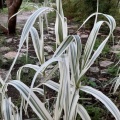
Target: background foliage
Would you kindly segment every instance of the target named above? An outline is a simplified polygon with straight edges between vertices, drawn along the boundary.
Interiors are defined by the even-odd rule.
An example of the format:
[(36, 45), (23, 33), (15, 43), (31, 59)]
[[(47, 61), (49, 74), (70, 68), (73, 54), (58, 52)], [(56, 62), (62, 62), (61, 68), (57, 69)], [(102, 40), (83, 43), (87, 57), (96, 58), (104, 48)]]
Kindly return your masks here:
[[(65, 16), (69, 19), (80, 22), (82, 23), (87, 17), (88, 16), (93, 13), (96, 12), (97, 7), (96, 6), (97, 0), (63, 0), (63, 7)], [(112, 15), (117, 21), (118, 24), (120, 24), (119, 20), (120, 22), (119, 13), (118, 0), (99, 0), (99, 12)], [(91, 27), (93, 24), (93, 19), (91, 19), (90, 24), (91, 22)]]

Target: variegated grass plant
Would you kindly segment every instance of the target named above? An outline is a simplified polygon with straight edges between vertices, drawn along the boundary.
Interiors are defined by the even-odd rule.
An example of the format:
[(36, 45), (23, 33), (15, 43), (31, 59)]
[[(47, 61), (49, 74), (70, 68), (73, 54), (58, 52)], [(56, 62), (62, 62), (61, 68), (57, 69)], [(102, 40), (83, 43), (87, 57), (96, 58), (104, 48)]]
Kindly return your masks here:
[[(116, 120), (120, 120), (120, 113), (118, 109), (112, 101), (106, 96), (101, 92), (89, 86), (83, 86), (81, 80), (82, 77), (87, 71), (102, 51), (106, 43), (112, 34), (113, 30), (114, 30), (116, 25), (115, 21), (113, 17), (109, 15), (100, 13), (95, 13), (88, 17), (84, 23), (82, 24), (80, 28), (93, 16), (95, 15), (96, 17), (94, 25), (83, 51), (82, 46), (81, 40), (80, 36), (76, 35), (67, 35), (67, 23), (63, 13), (61, 1), (58, 0), (56, 3), (57, 8), (56, 13), (55, 36), (56, 34), (56, 50), (52, 58), (45, 62), (44, 49), (43, 24), (43, 20), (47, 13), (52, 11), (55, 9), (48, 7), (42, 7), (35, 11), (30, 17), (27, 21), (23, 29), (21, 37), (19, 46), (18, 53), (12, 64), (8, 74), (5, 80), (0, 79), (2, 85), (1, 90), (1, 103), (2, 119), (7, 120), (22, 120), (22, 110), (24, 110), (27, 114), (27, 110), (28, 104), (36, 114), (40, 120), (58, 120), (61, 118), (65, 120), (75, 120), (78, 114), (84, 120), (91, 120), (91, 119), (85, 108), (78, 101), (80, 97), (79, 91), (82, 91), (92, 95), (103, 103), (112, 114)], [(16, 61), (22, 46), (26, 40), (27, 44), (28, 49), (28, 43), (29, 33), (31, 36), (36, 55), (39, 61), (40, 66), (31, 64), (27, 64), (21, 67), (18, 71), (16, 80), (8, 80), (9, 73), (10, 73)], [(39, 93), (40, 95), (44, 97), (45, 93), (41, 86), (46, 86), (53, 90), (54, 90), (58, 93), (55, 97), (55, 103), (51, 113), (47, 107), (46, 109), (45, 103), (38, 98), (35, 92)], [(21, 104), (20, 108), (14, 105), (10, 98), (7, 95), (7, 88), (9, 85), (13, 86), (20, 92), (21, 100)], [(109, 33), (107, 37), (102, 41), (97, 50), (93, 52), (94, 45), (97, 37), (98, 32), (103, 24), (107, 24), (109, 28)], [(35, 74), (32, 80), (31, 86), (29, 87), (23, 83), (21, 77), (21, 73), (22, 69), (27, 67), (35, 70)], [(51, 76), (59, 69), (60, 79), (56, 82), (51, 79), (50, 80)], [(49, 74), (45, 76), (45, 72), (48, 66), (52, 64), (52, 63), (56, 63), (53, 69), (51, 69)], [(40, 36), (34, 26), (34, 25), (37, 18), (39, 18)], [(35, 85), (36, 79), (38, 75), (44, 76), (43, 80), (36, 86)], [(102, 14), (106, 19), (106, 21), (97, 21), (97, 16)]]

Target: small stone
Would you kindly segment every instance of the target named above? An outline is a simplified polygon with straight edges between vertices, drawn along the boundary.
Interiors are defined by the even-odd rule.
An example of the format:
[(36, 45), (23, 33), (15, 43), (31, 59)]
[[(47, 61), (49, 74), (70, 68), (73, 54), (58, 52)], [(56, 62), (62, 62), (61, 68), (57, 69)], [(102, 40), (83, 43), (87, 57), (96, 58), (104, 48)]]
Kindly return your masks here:
[[(17, 54), (17, 52), (11, 51), (2, 56), (5, 58), (11, 60), (9, 59), (14, 59)], [(19, 57), (21, 57), (25, 54), (21, 53), (20, 52)]]
[(113, 51), (120, 51), (120, 45), (115, 45), (111, 48), (112, 50)]
[(78, 29), (78, 25), (68, 25), (68, 29)]
[(103, 35), (100, 36), (106, 38), (108, 36), (106, 35), (101, 34)]
[(116, 27), (115, 31), (116, 29), (116, 31), (120, 31), (120, 27)]
[(116, 54), (119, 54), (120, 52), (120, 51), (109, 51)]
[(11, 49), (8, 47), (1, 47), (0, 49), (0, 53), (1, 52), (9, 51)]
[(100, 64), (100, 67), (104, 67), (105, 68), (109, 66), (115, 62), (108, 61), (106, 60), (107, 61), (102, 61), (98, 64)]
[(50, 34), (45, 34), (44, 37), (44, 39), (46, 39), (52, 35)]
[(76, 30), (70, 29), (68, 31), (69, 34), (73, 34), (75, 31)]
[(43, 55), (48, 56), (48, 53), (46, 52), (43, 53), (45, 54)]
[(19, 40), (15, 39), (14, 38), (14, 42), (17, 42)]
[(90, 34), (90, 30), (85, 30), (85, 33)]
[(7, 63), (7, 60), (6, 59), (2, 59), (2, 61), (3, 63)]
[(79, 35), (80, 37), (81, 33), (80, 31), (79, 31), (77, 31), (77, 35)]
[(89, 80), (94, 81), (96, 81), (96, 78), (90, 77), (89, 76)]
[(120, 39), (120, 36), (114, 36), (118, 39)]
[(22, 70), (24, 73), (28, 73), (29, 72), (29, 68), (23, 68)]
[(99, 72), (104, 75), (107, 74), (108, 70), (106, 69), (104, 69)]
[(56, 33), (53, 31), (49, 31), (49, 35), (50, 34), (54, 35)]
[(120, 45), (118, 44), (119, 45), (115, 45), (111, 48), (110, 52), (117, 54), (119, 54), (120, 52)]
[(10, 38), (6, 40), (7, 43), (11, 43), (13, 40), (13, 38)]
[(94, 73), (98, 73), (100, 71), (98, 67), (90, 67), (89, 71), (90, 69), (90, 72)]
[(51, 26), (54, 26), (56, 24), (54, 23), (50, 23)]
[(55, 41), (55, 38), (53, 37), (49, 37), (49, 40)]
[(50, 46), (45, 46), (44, 49), (49, 53), (53, 52), (53, 48)]
[[(22, 49), (25, 49), (27, 47), (24, 45), (22, 45)], [(19, 45), (16, 46), (19, 47)]]
[(36, 62), (36, 65), (39, 66), (40, 66), (40, 62)]
[[(8, 73), (9, 72), (3, 69), (0, 69), (0, 76), (4, 81), (6, 77)], [(11, 73), (8, 78), (8, 80), (11, 80)]]
[(48, 41), (47, 40), (46, 45), (54, 46), (56, 43), (55, 41)]
[(103, 34), (101, 33), (96, 34), (99, 36), (100, 36)]
[(27, 52), (27, 49), (21, 49), (22, 54), (23, 53)]
[(48, 55), (50, 56), (46, 56), (47, 61), (48, 60), (52, 58), (52, 55)]
[(46, 68), (49, 69), (53, 69), (54, 66), (52, 65), (50, 65)]
[(48, 27), (48, 29), (54, 31), (56, 29), (52, 27)]
[(83, 39), (87, 39), (88, 37), (89, 36), (84, 34), (80, 36), (82, 40)]
[(107, 78), (99, 78), (100, 81), (107, 81)]

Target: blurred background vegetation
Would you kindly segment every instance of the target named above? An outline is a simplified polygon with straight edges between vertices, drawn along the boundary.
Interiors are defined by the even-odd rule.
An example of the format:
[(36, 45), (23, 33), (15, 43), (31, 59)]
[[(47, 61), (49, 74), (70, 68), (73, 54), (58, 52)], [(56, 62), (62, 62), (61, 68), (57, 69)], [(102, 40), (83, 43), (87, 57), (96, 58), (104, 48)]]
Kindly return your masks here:
[[(65, 16), (69, 19), (75, 22), (80, 22), (78, 23), (82, 22), (81, 23), (91, 14), (95, 12), (96, 12), (97, 6), (96, 4), (97, 0), (63, 0), (63, 7)], [(120, 21), (119, 8), (120, 10), (119, 5), (119, 0), (99, 0), (99, 12), (100, 12), (111, 15), (116, 19), (118, 25), (120, 25)], [(90, 22), (90, 26), (94, 25), (93, 24), (93, 17)]]
[[(67, 17), (69, 22), (71, 23), (75, 23), (82, 24), (85, 19), (91, 14), (95, 12), (96, 12), (97, 6), (97, 0), (62, 0), (63, 2), (63, 7), (65, 16)], [(120, 4), (119, 6), (120, 0), (99, 0), (99, 12), (111, 15), (115, 18), (117, 25), (118, 26), (120, 26)], [(90, 20), (86, 26), (87, 27), (91, 29), (93, 25), (94, 21), (94, 17), (90, 19)], [(44, 2), (44, 0), (28, 0), (30, 2), (40, 4)], [(30, 6), (29, 6), (24, 10), (32, 10)], [(48, 0), (49, 2), (53, 2), (53, 3), (57, 1), (55, 0)], [(21, 5), (22, 8), (22, 5), (24, 6), (24, 5), (26, 1), (26, 0), (23, 0), (23, 4)], [(6, 13), (7, 9), (7, 8), (2, 11)], [(54, 17), (55, 15), (50, 14), (51, 17)], [(101, 19), (100, 17), (97, 19)], [(104, 19), (103, 17), (102, 19)]]
[[(84, 20), (91, 14), (95, 12), (96, 12), (97, 7), (96, 2), (97, 4), (97, 0), (62, 0), (63, 2), (63, 7), (65, 16), (69, 19), (68, 20), (75, 22), (83, 23)], [(100, 12), (111, 15), (116, 19), (117, 25), (120, 25), (120, 9), (119, 2), (120, 0), (99, 0), (99, 12)], [(45, 1), (43, 0), (29, 0), (29, 2), (38, 3), (42, 3)], [(92, 18), (89, 24), (91, 27), (93, 24), (94, 18)], [(47, 0), (51, 2), (56, 2), (56, 0)], [(23, 0), (24, 2), (27, 0)]]

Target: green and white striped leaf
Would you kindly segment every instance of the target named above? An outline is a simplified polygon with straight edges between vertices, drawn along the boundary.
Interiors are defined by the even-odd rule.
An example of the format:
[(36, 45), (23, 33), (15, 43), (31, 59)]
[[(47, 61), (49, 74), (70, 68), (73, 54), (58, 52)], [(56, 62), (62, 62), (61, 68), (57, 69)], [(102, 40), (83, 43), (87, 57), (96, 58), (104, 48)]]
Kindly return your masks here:
[[(0, 75), (0, 82), (3, 87), (5, 83), (2, 79)], [(0, 88), (0, 92), (1, 94), (1, 90)]]
[(82, 52), (82, 47), (81, 40), (79, 36), (75, 35), (74, 38), (75, 40), (72, 42), (71, 43), (69, 47), (69, 60), (70, 58), (69, 62), (70, 61), (71, 75), (72, 80), (75, 85), (77, 83), (80, 72), (80, 70), (79, 66), (80, 68), (79, 64)]
[[(41, 63), (42, 65), (45, 61), (44, 50), (44, 40), (43, 35), (44, 37), (43, 33), (44, 29), (43, 31), (43, 15), (40, 15), (39, 17), (39, 21), (40, 35), (40, 42), (39, 40), (40, 44), (40, 49), (41, 59)], [(46, 12), (45, 14), (46, 26), (48, 27), (47, 14)]]
[[(81, 72), (79, 76), (79, 79), (78, 84), (80, 84), (80, 80), (81, 78), (90, 67), (94, 62), (98, 56), (99, 56), (103, 49), (106, 43), (112, 34), (113, 30), (114, 30), (116, 25), (115, 22), (114, 18), (108, 15), (105, 15), (107, 18), (109, 22), (105, 21), (100, 21), (95, 24), (94, 25), (94, 26), (90, 35), (86, 44), (83, 57), (82, 62), (81, 68)], [(108, 26), (110, 30), (109, 34), (108, 35), (105, 39), (100, 45), (97, 50), (96, 50), (92, 56), (91, 55), (91, 54), (93, 50), (94, 45), (96, 40), (97, 35), (101, 26), (103, 23), (106, 23)]]
[(113, 93), (115, 93), (120, 85), (120, 74), (115, 80), (116, 82), (114, 88)]
[(48, 66), (54, 62), (57, 62), (62, 60), (59, 58), (53, 58), (49, 60), (43, 64), (41, 66), (36, 72), (33, 78), (30, 88), (29, 97), (28, 95), (27, 103), (29, 101), (30, 93), (32, 90), (36, 79), (38, 75), (39, 74), (43, 72), (46, 68)]
[(64, 81), (63, 81), (65, 85), (64, 84), (65, 90), (66, 91), (63, 91), (65, 95), (64, 96), (64, 106), (65, 118), (63, 119), (67, 120), (71, 120), (69, 118), (69, 112), (68, 111), (70, 110), (71, 102), (71, 92), (70, 85), (71, 81), (70, 80), (70, 76), (69, 72), (70, 72), (69, 64), (68, 60), (69, 62), (69, 58), (66, 54), (65, 59), (63, 55), (63, 60), (64, 64), (63, 62), (64, 68), (62, 69), (64, 69), (63, 73), (65, 70), (65, 76)]
[(50, 73), (46, 76), (44, 77), (46, 78), (43, 78), (42, 82), (36, 86), (36, 88), (41, 86), (43, 82), (44, 83), (45, 83), (49, 81), (50, 78), (51, 80), (52, 75), (55, 73), (58, 68), (58, 64), (57, 63), (51, 71), (50, 69)]
[[(42, 44), (37, 31), (33, 26), (30, 30), (30, 32), (32, 39), (33, 44), (35, 51), (37, 57), (40, 63), (41, 64), (45, 62), (43, 60), (45, 59), (41, 57), (45, 57), (43, 56), (44, 52), (45, 51), (41, 50), (44, 45)], [(42, 52), (43, 52), (43, 53), (42, 54)]]
[(69, 66), (68, 57), (67, 55), (63, 55), (62, 57), (61, 55), (62, 62), (59, 62), (60, 76), (60, 85), (58, 84), (54, 86), (57, 87), (58, 90), (59, 88), (57, 100), (56, 102), (55, 113), (55, 119), (58, 120), (60, 117), (62, 110), (63, 109), (65, 113), (64, 119), (67, 120), (69, 120), (70, 113), (71, 101), (72, 101), (71, 94), (72, 96), (71, 92), (70, 83), (71, 83), (69, 73)]
[(44, 90), (40, 88), (33, 88), (32, 91), (35, 92), (36, 92), (43, 96), (44, 94)]
[[(100, 21), (98, 22), (96, 21), (92, 30), (87, 41), (85, 48), (83, 57), (82, 62), (81, 69), (81, 73), (79, 77), (79, 81), (80, 83), (80, 79), (89, 68), (93, 63), (95, 60), (99, 55), (102, 51), (102, 50), (105, 45), (107, 41), (110, 37), (110, 36), (115, 28), (116, 24), (115, 19), (111, 16), (106, 14), (98, 13), (93, 13), (93, 14), (89, 16), (81, 26), (80, 28), (93, 16), (97, 14), (98, 15), (102, 15), (107, 18), (108, 22), (106, 21)], [(92, 57), (91, 58), (91, 54), (93, 50), (93, 49), (96, 39), (98, 33), (101, 26), (104, 22), (107, 24), (110, 30), (110, 31), (107, 37), (106, 38), (96, 51)]]
[(51, 8), (47, 7), (43, 7), (39, 9), (34, 12), (28, 19), (23, 29), (22, 34), (20, 40), (18, 51), (16, 56), (11, 66), (9, 71), (5, 80), (5, 83), (8, 79), (8, 77), (17, 59), (19, 55), (19, 53), (23, 44), (25, 41), (29, 33), (29, 32), (36, 20), (39, 15), (43, 15), (45, 13), (43, 12), (54, 10)]
[(67, 48), (72, 41), (73, 40), (73, 36), (69, 36), (65, 39), (67, 40), (64, 40), (56, 50), (53, 56), (53, 57), (57, 57), (61, 55)]
[(92, 52), (93, 50), (93, 49), (96, 39), (98, 33), (100, 28), (104, 21), (100, 21), (96, 23), (93, 28), (90, 34), (84, 49), (84, 53), (82, 63), (82, 68), (80, 69), (83, 69), (85, 67), (89, 60)]
[(61, 59), (59, 58), (52, 58), (50, 59), (40, 66), (38, 70), (36, 72), (33, 78), (31, 85), (31, 90), (33, 88), (35, 81), (39, 73), (41, 73), (51, 64), (55, 62), (61, 61)]
[(9, 99), (5, 98), (3, 98), (2, 101), (2, 105), (1, 109), (2, 107), (3, 118), (5, 118), (5, 120), (14, 120), (12, 114), (11, 107), (9, 101)]
[(56, 44), (59, 45), (60, 45), (60, 44), (67, 36), (67, 26), (66, 22), (67, 24), (67, 19), (65, 18), (64, 17), (62, 6), (62, 1), (61, 0), (57, 0), (56, 3), (57, 8), (56, 15), (55, 30), (56, 40)]
[[(4, 120), (5, 119), (5, 120), (22, 120), (22, 119), (20, 119), (20, 116), (19, 117), (18, 108), (11, 101), (11, 98), (7, 98), (6, 96), (3, 95), (2, 97), (4, 98), (2, 99), (2, 103), (1, 103), (1, 111), (2, 111), (2, 115)], [(4, 97), (3, 96), (4, 96)]]
[(32, 91), (29, 90), (31, 89), (29, 88), (23, 83), (17, 80), (12, 80), (14, 81), (10, 81), (10, 82), (6, 84), (11, 85), (17, 89), (21, 94), (24, 98), (26, 100), (28, 100), (29, 92), (30, 92), (30, 97), (28, 102), (31, 107), (33, 110), (41, 120), (53, 120), (53, 119), (44, 106), (44, 105)]
[(43, 84), (52, 89), (58, 92), (59, 90), (59, 84), (51, 80), (46, 81), (48, 82), (42, 83)]
[(91, 120), (91, 119), (88, 113), (84, 107), (80, 104), (77, 104), (77, 112), (80, 116), (82, 119), (83, 120)]
[(19, 68), (19, 70), (17, 72), (17, 79), (20, 80), (21, 72), (23, 68), (30, 68), (36, 71), (40, 68), (39, 66), (30, 64), (27, 64)]
[(77, 108), (77, 104), (79, 99), (79, 94), (78, 90), (76, 90), (73, 92), (74, 94), (72, 97), (71, 104), (70, 105), (69, 116), (69, 120), (72, 120), (74, 117), (75, 119), (77, 114), (75, 114)]
[(111, 24), (114, 29), (116, 25), (115, 19), (111, 16), (107, 14), (99, 13), (98, 12), (96, 13), (91, 14), (83, 23), (78, 29), (79, 31), (86, 23), (87, 22), (88, 22), (91, 17), (96, 16), (96, 15), (97, 13), (97, 16), (100, 15), (101, 15), (107, 18), (110, 23), (112, 22), (114, 24)]
[(13, 104), (11, 100), (11, 98), (9, 98), (10, 103), (13, 115), (14, 119), (15, 120), (22, 120), (20, 117), (19, 110), (18, 112), (18, 107)]
[(112, 114), (115, 118), (116, 120), (120, 120), (120, 112), (114, 103), (106, 96), (101, 92), (91, 87), (87, 86), (81, 86), (80, 89), (81, 90), (92, 95), (103, 103)]
[(115, 29), (112, 27), (112, 23), (108, 23), (107, 21), (100, 21), (96, 23), (93, 28), (88, 39), (85, 47), (84, 52), (82, 63), (82, 65), (81, 69), (83, 69), (87, 64), (89, 60), (92, 53), (93, 49), (96, 39), (97, 36), (100, 28), (101, 28), (101, 25), (105, 22), (108, 26), (110, 30), (110, 31), (107, 38), (105, 39), (106, 43), (112, 33), (112, 31)]
[(80, 74), (79, 77), (78, 86), (81, 80), (81, 78), (86, 72), (94, 62), (100, 54), (102, 51), (105, 45), (108, 40), (109, 37), (107, 37), (100, 45), (91, 58), (86, 65), (84, 69), (82, 69)]

